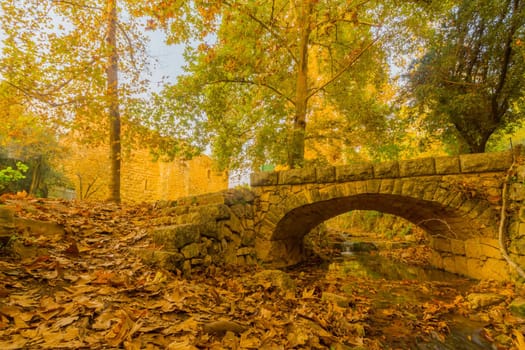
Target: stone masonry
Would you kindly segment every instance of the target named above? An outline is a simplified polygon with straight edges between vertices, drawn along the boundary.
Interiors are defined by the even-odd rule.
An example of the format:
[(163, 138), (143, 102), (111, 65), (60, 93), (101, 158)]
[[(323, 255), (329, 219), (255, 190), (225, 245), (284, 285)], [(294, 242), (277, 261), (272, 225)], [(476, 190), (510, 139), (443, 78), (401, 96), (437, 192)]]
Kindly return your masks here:
[(305, 258), (303, 242), (304, 236), (323, 221), (351, 210), (375, 210), (400, 216), (422, 227), (430, 235), (430, 245), (434, 252), (432, 262), (438, 268), (476, 278), (508, 279), (516, 277), (502, 257), (498, 239), (498, 229), (502, 204), (502, 188), (509, 169), (513, 164), (506, 202), (505, 244), (513, 260), (525, 266), (525, 165), (520, 165), (522, 157), (520, 151), (491, 153), (429, 158), (375, 164), (367, 163), (334, 167), (297, 169), (278, 172), (264, 172), (252, 174), (251, 190), (230, 190), (158, 204), (162, 214), (151, 233), (158, 248), (139, 252), (146, 258), (168, 268), (177, 268), (189, 274), (194, 267), (215, 264), (250, 264), (259, 263), (269, 267), (284, 267), (298, 263)]
[[(508, 279), (513, 276), (501, 254), (498, 239), (498, 228), (502, 203), (502, 187), (508, 170), (513, 163), (513, 152), (500, 153), (471, 154), (452, 157), (440, 157), (374, 164), (368, 163), (336, 167), (292, 170), (276, 173), (257, 173), (252, 175), (252, 188), (260, 204), (256, 213), (257, 232), (256, 249), (260, 260), (271, 266), (286, 266), (299, 262), (304, 255), (302, 239), (311, 229), (326, 220), (351, 210), (375, 210), (400, 216), (423, 228), (431, 237), (430, 245), (434, 252), (432, 263), (438, 268), (476, 278)], [(524, 265), (525, 260), (525, 215), (520, 203), (525, 199), (525, 186), (518, 179), (525, 179), (525, 167), (519, 167), (510, 188), (505, 237), (510, 237), (513, 241), (506, 241), (513, 259)], [(519, 162), (521, 155), (518, 149), (514, 154)]]
[(251, 190), (227, 190), (210, 194), (182, 198), (174, 201), (163, 201), (156, 204), (162, 214), (152, 222), (152, 236), (155, 246), (160, 248), (142, 248), (135, 251), (147, 262), (154, 263), (166, 269), (182, 271), (186, 275), (190, 275), (193, 269), (205, 267), (211, 265), (236, 264), (256, 264), (254, 220), (255, 208), (254, 204), (255, 198)]

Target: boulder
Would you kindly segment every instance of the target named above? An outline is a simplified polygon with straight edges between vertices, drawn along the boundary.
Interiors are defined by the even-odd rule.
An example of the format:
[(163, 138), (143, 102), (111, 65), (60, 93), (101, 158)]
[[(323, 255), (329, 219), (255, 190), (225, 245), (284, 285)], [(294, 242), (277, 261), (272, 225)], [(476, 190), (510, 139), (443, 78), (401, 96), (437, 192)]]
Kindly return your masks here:
[(467, 300), (471, 309), (477, 309), (496, 304), (502, 302), (505, 298), (504, 296), (494, 293), (472, 293), (467, 296)]

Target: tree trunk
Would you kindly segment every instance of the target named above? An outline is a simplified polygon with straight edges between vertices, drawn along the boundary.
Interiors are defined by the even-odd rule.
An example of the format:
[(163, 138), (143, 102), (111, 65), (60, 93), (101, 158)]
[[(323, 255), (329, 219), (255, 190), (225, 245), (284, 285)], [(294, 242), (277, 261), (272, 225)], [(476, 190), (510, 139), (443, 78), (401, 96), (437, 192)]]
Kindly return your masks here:
[(37, 196), (37, 192), (40, 187), (40, 185), (42, 181), (42, 163), (43, 161), (42, 156), (38, 156), (34, 162), (33, 163), (33, 167), (32, 178), (29, 190), (29, 194), (33, 196)]
[(119, 110), (118, 81), (118, 55), (116, 34), (117, 24), (117, 5), (116, 0), (108, 0), (107, 5), (107, 19), (108, 31), (106, 41), (109, 55), (108, 60), (108, 64), (106, 72), (107, 78), (107, 92), (109, 123), (110, 161), (109, 200), (116, 202), (120, 202), (120, 183), (121, 161), (121, 122)]
[(300, 25), (299, 52), (297, 66), (296, 91), (295, 102), (295, 111), (288, 160), (288, 165), (292, 168), (301, 168), (304, 164), (305, 133), (306, 127), (306, 120), (308, 101), (308, 48), (310, 32), (310, 16), (314, 5), (309, 1), (305, 1), (301, 6), (298, 12)]

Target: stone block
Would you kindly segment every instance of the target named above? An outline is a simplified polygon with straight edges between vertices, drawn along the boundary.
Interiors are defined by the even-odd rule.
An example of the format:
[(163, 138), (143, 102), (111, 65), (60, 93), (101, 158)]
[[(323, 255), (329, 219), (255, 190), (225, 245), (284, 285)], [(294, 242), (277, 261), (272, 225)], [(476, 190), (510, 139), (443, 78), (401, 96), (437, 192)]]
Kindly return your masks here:
[(207, 252), (203, 251), (203, 246), (200, 244), (196, 243), (192, 243), (185, 246), (181, 249), (181, 252), (186, 259), (191, 259), (196, 258), (202, 255), (205, 255), (206, 253)]
[(198, 231), (201, 235), (206, 237), (219, 239), (220, 237), (218, 225), (215, 220), (209, 220), (211, 221), (201, 223), (201, 224), (196, 225), (198, 226)]
[(382, 179), (381, 182), (381, 184), (379, 192), (382, 193), (386, 194), (390, 194), (392, 193), (394, 188), (394, 184), (395, 180), (391, 179)]
[(279, 185), (290, 184), (295, 184), (316, 183), (316, 168), (310, 167), (312, 168), (293, 169), (285, 171), (279, 172)]
[(511, 152), (495, 152), (493, 153), (463, 154), (459, 156), (460, 160), (461, 172), (464, 173), (481, 172), (498, 171), (507, 170), (511, 166), (512, 162), (512, 156)]
[(439, 252), (435, 250), (432, 250), (431, 253), (430, 260), (429, 258), (430, 265), (436, 268), (441, 269), (443, 268), (443, 258)]
[(481, 245), (479, 241), (479, 239), (475, 238), (473, 239), (469, 239), (465, 241), (465, 255), (470, 258), (479, 259), (481, 256), (482, 250)]
[(403, 182), (403, 183), (401, 191), (401, 194), (405, 195), (408, 197), (417, 196), (417, 193), (414, 192), (414, 188), (416, 183), (415, 181), (417, 180), (407, 180)]
[(370, 193), (380, 193), (381, 183), (382, 183), (381, 180), (377, 179), (372, 179), (367, 181), (367, 192)]
[(514, 238), (518, 238), (525, 237), (525, 224), (524, 222), (520, 222), (518, 225), (517, 236)]
[(255, 255), (255, 249), (251, 247), (244, 247), (237, 249), (236, 255), (239, 256), (251, 255)]
[(400, 177), (420, 176), (425, 175), (433, 175), (436, 173), (435, 170), (434, 158), (421, 158), (419, 159), (407, 160), (399, 162)]
[[(255, 197), (256, 197), (254, 192), (248, 189), (244, 188), (237, 189), (232, 189), (228, 190), (223, 193), (224, 198), (224, 202), (227, 206), (231, 206), (237, 204), (250, 204), (254, 203)], [(273, 173), (276, 174), (278, 173)]]
[(373, 167), (374, 177), (377, 178), (394, 178), (399, 176), (399, 163), (396, 161), (387, 161), (389, 162), (384, 162), (376, 164)]
[(355, 182), (355, 185), (356, 193), (360, 194), (362, 193), (366, 193), (368, 192), (367, 185), (367, 181), (357, 181), (359, 182)]
[(482, 279), (483, 274), (481, 270), (483, 267), (482, 261), (476, 258), (467, 258), (467, 266), (466, 275), (473, 278)]
[(242, 223), (236, 215), (231, 215), (230, 219), (226, 221), (225, 222), (226, 226), (229, 227), (232, 232), (237, 233), (242, 233), (243, 231)]
[(159, 250), (155, 250), (146, 248), (130, 248), (130, 251), (137, 256), (146, 264), (153, 265), (172, 271), (176, 270), (181, 268), (184, 260), (184, 256), (177, 252), (172, 252)]
[(255, 243), (256, 236), (255, 231), (251, 230), (245, 230), (241, 235), (241, 245), (246, 246), (253, 246)]
[(434, 157), (436, 174), (457, 174), (461, 172), (460, 163), (459, 157), (455, 156), (455, 157)]
[(364, 180), (368, 179), (373, 178), (374, 174), (373, 173), (373, 167), (371, 163), (354, 163), (356, 164), (339, 166), (335, 167), (336, 179), (337, 182), (343, 182), (359, 180)]
[(442, 252), (451, 252), (451, 244), (450, 239), (447, 239), (438, 237), (434, 237), (431, 241), (431, 247), (436, 250)]
[(250, 184), (252, 187), (261, 186), (277, 185), (278, 183), (278, 172), (255, 172), (257, 173), (252, 173), (250, 176)]
[(36, 220), (21, 218), (14, 218), (14, 224), (18, 229), (30, 231), (34, 234), (46, 236), (46, 235), (57, 236), (61, 236), (65, 234), (64, 226), (54, 222), (47, 222)]
[(484, 238), (480, 239), (480, 252), (482, 257), (486, 257), (498, 259), (502, 259), (501, 253), (499, 249), (499, 243), (497, 239), (493, 239)]
[(317, 183), (327, 183), (334, 182), (335, 180), (335, 167), (331, 166), (331, 167), (316, 168), (316, 175)]
[(525, 184), (521, 183), (514, 183), (510, 186), (509, 193), (509, 199), (515, 201), (521, 201), (525, 200)]
[(508, 248), (509, 253), (515, 254), (518, 255), (525, 255), (525, 238), (517, 238), (512, 240)]
[(468, 270), (468, 266), (467, 263), (468, 259), (464, 256), (459, 256), (458, 255), (454, 256), (456, 271), (455, 273), (463, 275), (467, 275), (466, 274)]
[(451, 239), (450, 242), (450, 246), (452, 253), (454, 253), (456, 255), (464, 255), (466, 254), (465, 247), (465, 243), (463, 240)]
[(458, 271), (457, 267), (456, 266), (455, 258), (452, 254), (452, 256), (444, 256), (443, 259), (443, 267), (442, 267), (445, 271), (453, 273), (457, 273)]
[(194, 224), (184, 224), (182, 225), (177, 225), (162, 227), (157, 228), (153, 230), (153, 240), (155, 244), (163, 246), (166, 249), (179, 249), (183, 247), (188, 244), (193, 243), (198, 241), (200, 237), (199, 226)]
[(510, 273), (508, 264), (504, 260), (498, 259), (488, 258), (483, 264), (481, 271), (479, 271), (480, 279), (491, 279), (501, 281), (508, 280), (510, 277)]
[(525, 222), (525, 206), (520, 206), (519, 211), (519, 218), (521, 222)]
[(402, 193), (402, 191), (403, 185), (405, 181), (404, 179), (394, 179), (394, 181), (392, 191), (391, 193), (397, 195), (403, 194)]

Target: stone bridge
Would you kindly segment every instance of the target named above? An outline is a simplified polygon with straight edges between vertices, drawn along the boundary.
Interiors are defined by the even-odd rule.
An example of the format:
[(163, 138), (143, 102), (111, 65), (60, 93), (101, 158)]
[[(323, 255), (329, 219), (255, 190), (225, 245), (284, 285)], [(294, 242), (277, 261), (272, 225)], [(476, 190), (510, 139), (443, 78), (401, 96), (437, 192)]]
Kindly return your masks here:
[(502, 190), (509, 168), (513, 165), (505, 201), (507, 218), (504, 230), (505, 244), (513, 260), (525, 267), (525, 204), (525, 166), (519, 165), (521, 158), (520, 149), (511, 152), (472, 154), (449, 157), (436, 157), (374, 164), (368, 163), (332, 167), (296, 169), (278, 172), (262, 172), (251, 175), (251, 189), (237, 189), (167, 202), (157, 203), (162, 213), (154, 223), (153, 238), (161, 250), (141, 252), (147, 259), (168, 267), (175, 267), (187, 273), (199, 265), (220, 264), (250, 264), (259, 263), (273, 267), (283, 267), (295, 264), (304, 259), (303, 239), (307, 233), (326, 220), (352, 210), (374, 210), (399, 216), (421, 227), (428, 233), (433, 254), (432, 264), (442, 269), (477, 278), (507, 279), (515, 277), (500, 253), (498, 231), (503, 200)]

